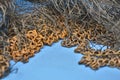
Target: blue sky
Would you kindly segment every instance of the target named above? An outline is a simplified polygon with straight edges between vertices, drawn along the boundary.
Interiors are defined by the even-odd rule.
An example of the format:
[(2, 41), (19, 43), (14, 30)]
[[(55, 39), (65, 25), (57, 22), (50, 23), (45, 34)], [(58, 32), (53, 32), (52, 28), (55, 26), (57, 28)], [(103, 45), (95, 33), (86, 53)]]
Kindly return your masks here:
[(20, 62), (15, 65), (13, 69), (18, 68), (18, 72), (16, 73), (12, 73), (7, 77), (2, 80), (119, 80), (120, 78), (120, 70), (115, 68), (107, 68), (109, 67), (100, 68), (100, 69), (96, 71), (92, 70), (88, 67), (86, 67), (83, 65), (78, 65), (78, 62), (82, 56), (82, 55), (74, 53), (74, 48), (76, 47), (70, 48), (65, 48), (60, 45), (60, 42), (56, 43), (51, 46), (52, 47), (46, 46), (38, 53), (32, 58), (31, 58), (29, 62), (25, 64), (21, 63)]

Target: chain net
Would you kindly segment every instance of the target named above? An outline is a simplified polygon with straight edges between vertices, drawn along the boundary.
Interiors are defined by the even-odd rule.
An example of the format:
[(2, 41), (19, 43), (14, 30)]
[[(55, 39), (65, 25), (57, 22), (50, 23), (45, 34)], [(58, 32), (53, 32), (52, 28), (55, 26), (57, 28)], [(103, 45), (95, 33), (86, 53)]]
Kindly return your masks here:
[(77, 46), (77, 48), (73, 51), (76, 53), (84, 54), (82, 58), (79, 62), (79, 64), (83, 64), (92, 68), (93, 69), (98, 69), (101, 67), (106, 66), (120, 68), (120, 16), (120, 1), (118, 0), (0, 0), (0, 77), (3, 78), (4, 76), (10, 68), (10, 61), (13, 60), (16, 62), (20, 61), (24, 63), (28, 62), (30, 57), (32, 57), (41, 50), (44, 46), (45, 45), (51, 46), (53, 43), (57, 42), (62, 39), (61, 46), (71, 48), (69, 47)]

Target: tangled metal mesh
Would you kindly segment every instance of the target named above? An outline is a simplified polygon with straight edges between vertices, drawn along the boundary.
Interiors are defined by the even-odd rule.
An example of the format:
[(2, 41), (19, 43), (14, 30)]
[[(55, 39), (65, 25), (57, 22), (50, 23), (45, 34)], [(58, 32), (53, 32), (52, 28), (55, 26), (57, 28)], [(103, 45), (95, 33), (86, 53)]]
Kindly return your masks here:
[[(1, 16), (0, 23), (0, 77), (3, 77), (5, 74), (10, 68), (10, 61), (13, 60), (16, 62), (20, 61), (25, 63), (29, 61), (29, 58), (34, 56), (34, 54), (41, 50), (44, 46), (45, 45), (51, 46), (54, 42), (56, 42), (61, 39), (62, 39), (61, 45), (64, 47), (70, 47), (77, 46), (77, 47), (74, 51), (76, 52), (74, 53), (79, 53), (84, 54), (82, 58), (79, 62), (79, 64), (85, 64), (85, 65), (90, 67), (93, 69), (99, 69), (100, 67), (107, 66), (120, 68), (120, 35), (119, 37), (120, 31), (120, 22), (119, 18), (120, 14), (120, 5), (119, 7), (120, 1), (118, 0), (0, 0), (0, 18)], [(96, 46), (96, 45), (101, 45), (98, 50)]]
[(119, 18), (120, 14), (120, 1), (118, 0), (81, 0), (81, 1), (85, 7), (87, 11), (91, 16), (92, 14), (92, 18), (94, 19), (99, 23), (103, 25), (104, 25), (105, 28), (109, 31), (113, 32), (116, 39), (116, 43), (115, 41), (114, 46), (115, 49), (119, 49), (120, 47), (120, 35), (117, 34), (120, 34), (120, 16)]

